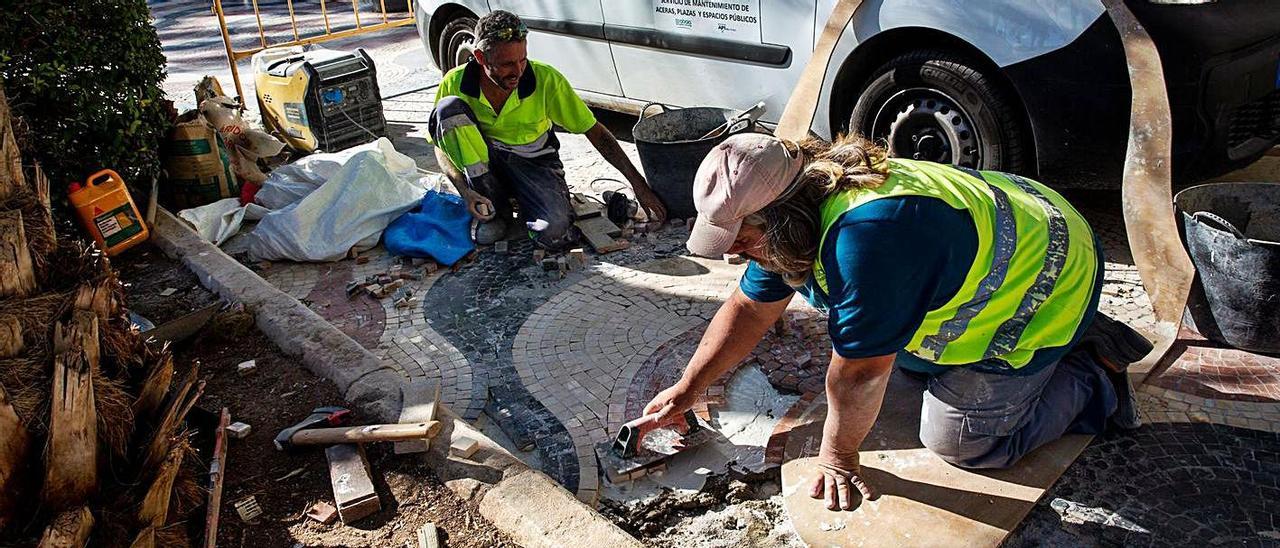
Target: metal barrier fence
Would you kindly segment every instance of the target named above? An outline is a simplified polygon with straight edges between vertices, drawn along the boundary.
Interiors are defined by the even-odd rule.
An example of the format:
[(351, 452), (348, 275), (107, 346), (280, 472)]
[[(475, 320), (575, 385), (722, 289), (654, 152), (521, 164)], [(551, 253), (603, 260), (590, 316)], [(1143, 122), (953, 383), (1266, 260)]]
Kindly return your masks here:
[(241, 50), (234, 50), (221, 0), (214, 0), (213, 10), (218, 18), (219, 26), (237, 95), (245, 100), (237, 66), (238, 62), (268, 48), (307, 45), (356, 36), (415, 24), (416, 20), (412, 0), (405, 0), (409, 17), (391, 18), (386, 8), (386, 0), (378, 0), (382, 12), (371, 15), (381, 15), (381, 22), (367, 25), (362, 24), (359, 6), (360, 0), (350, 0), (355, 20), (355, 28), (336, 31), (331, 28), (327, 4), (329, 0), (319, 0), (320, 11), (324, 22), (324, 33), (310, 36), (301, 36), (294, 7), (294, 0), (286, 0), (293, 40), (268, 44), (259, 6), (257, 0), (252, 0), (253, 13), (256, 21), (260, 47)]

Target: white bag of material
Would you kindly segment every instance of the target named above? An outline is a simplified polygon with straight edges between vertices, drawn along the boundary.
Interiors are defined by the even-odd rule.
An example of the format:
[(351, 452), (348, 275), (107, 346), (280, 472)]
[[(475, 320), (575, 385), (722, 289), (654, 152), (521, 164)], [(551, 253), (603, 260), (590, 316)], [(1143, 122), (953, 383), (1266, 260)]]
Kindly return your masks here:
[[(421, 202), (433, 178), (417, 177), (416, 170), (408, 178), (395, 171), (399, 153), (365, 149), (346, 158), (341, 167), (321, 185), (297, 202), (267, 214), (249, 235), (249, 256), (256, 260), (331, 261), (343, 259), (353, 247), (375, 245), (386, 225)], [(314, 174), (326, 168), (311, 169)]]
[(191, 223), (197, 232), (202, 238), (219, 246), (239, 232), (241, 226), (246, 219), (252, 221), (260, 219), (270, 211), (261, 206), (252, 203), (242, 207), (238, 198), (227, 198), (200, 207), (183, 210), (178, 213), (179, 217)]
[(388, 138), (380, 138), (375, 141), (336, 152), (312, 154), (289, 164), (277, 168), (270, 173), (255, 197), (255, 202), (273, 210), (283, 208), (302, 199), (327, 181), (357, 154), (367, 151), (378, 151), (385, 157), (387, 170), (399, 178), (406, 180), (414, 180), (418, 178), (416, 165), (412, 158), (397, 151)]

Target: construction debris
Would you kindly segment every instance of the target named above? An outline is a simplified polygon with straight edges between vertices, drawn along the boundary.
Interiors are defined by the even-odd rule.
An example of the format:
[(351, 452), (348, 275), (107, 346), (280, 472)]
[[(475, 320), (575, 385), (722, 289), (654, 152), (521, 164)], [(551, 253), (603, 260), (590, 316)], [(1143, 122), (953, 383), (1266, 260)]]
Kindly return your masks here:
[(241, 519), (247, 523), (251, 523), (262, 515), (263, 511), (255, 497), (251, 495), (234, 502), (233, 505)]
[(228, 435), (235, 439), (245, 439), (251, 432), (251, 425), (243, 422), (236, 422), (227, 426), (226, 430)]
[(440, 548), (439, 534), (438, 529), (433, 523), (426, 523), (418, 529), (417, 536), (418, 548)]
[(338, 511), (333, 505), (325, 501), (319, 501), (312, 505), (307, 511), (306, 516), (322, 524), (327, 525), (333, 523), (338, 516)]
[(461, 436), (451, 442), (450, 449), (450, 455), (457, 458), (468, 459), (479, 449), (479, 442), (467, 436)]

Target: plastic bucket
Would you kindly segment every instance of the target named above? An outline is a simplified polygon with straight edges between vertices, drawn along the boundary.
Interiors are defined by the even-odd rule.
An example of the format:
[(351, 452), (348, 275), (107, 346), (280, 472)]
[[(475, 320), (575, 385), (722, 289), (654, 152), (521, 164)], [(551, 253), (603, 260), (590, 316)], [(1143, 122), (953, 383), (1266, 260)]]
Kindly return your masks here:
[(1280, 183), (1218, 183), (1192, 187), (1179, 192), (1174, 199), (1182, 224), (1184, 241), (1197, 273), (1188, 302), (1187, 313), (1198, 332), (1209, 340), (1244, 350), (1259, 353), (1280, 353)]
[[(738, 112), (731, 109), (708, 107), (675, 108), (657, 103), (649, 103), (642, 110), (632, 133), (646, 178), (650, 187), (666, 206), (669, 219), (693, 218), (696, 214), (692, 197), (693, 179), (702, 161), (712, 149), (733, 134), (751, 130), (756, 126), (751, 120), (742, 120), (717, 137), (702, 138), (736, 116)], [(649, 116), (648, 112), (652, 106), (659, 106), (662, 112)]]

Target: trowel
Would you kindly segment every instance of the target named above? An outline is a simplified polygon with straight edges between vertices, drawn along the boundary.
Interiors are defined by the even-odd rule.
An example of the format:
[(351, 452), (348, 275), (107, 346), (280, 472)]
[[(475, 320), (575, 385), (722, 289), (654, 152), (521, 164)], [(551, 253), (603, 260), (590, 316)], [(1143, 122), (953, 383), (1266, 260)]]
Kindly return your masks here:
[(703, 444), (714, 438), (714, 431), (691, 411), (687, 411), (683, 414), (659, 420), (656, 413), (643, 416), (622, 425), (613, 441), (596, 444), (596, 453), (601, 468), (613, 484), (637, 479), (651, 472), (665, 469), (667, 460), (678, 453)]

